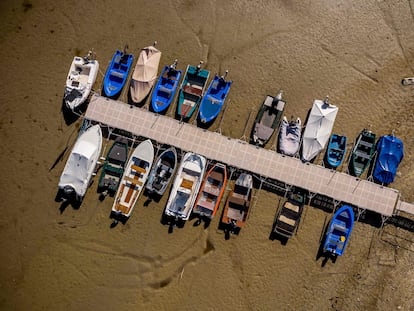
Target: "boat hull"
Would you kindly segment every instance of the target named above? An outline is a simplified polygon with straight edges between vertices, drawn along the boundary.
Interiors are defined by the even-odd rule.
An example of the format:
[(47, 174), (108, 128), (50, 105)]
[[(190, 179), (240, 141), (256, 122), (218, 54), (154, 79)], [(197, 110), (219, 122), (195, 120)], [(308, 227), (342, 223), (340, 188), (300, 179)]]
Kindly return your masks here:
[(161, 113), (167, 110), (171, 104), (174, 98), (182, 75), (182, 71), (174, 69), (169, 66), (165, 66), (154, 89), (151, 101), (151, 106), (153, 111), (157, 113)]
[(107, 97), (111, 98), (115, 98), (119, 96), (125, 84), (134, 59), (134, 56), (131, 54), (126, 54), (121, 51), (117, 50), (114, 54), (105, 74), (103, 85), (103, 94)]
[(152, 168), (147, 181), (146, 188), (149, 194), (154, 194), (160, 196), (164, 194), (168, 186), (174, 175), (177, 165), (177, 155), (175, 147), (171, 147), (161, 153), (155, 162)]
[(351, 153), (351, 157), (348, 169), (350, 174), (354, 176), (359, 177), (363, 174), (367, 167), (370, 165), (373, 154), (375, 150), (375, 141), (376, 135), (372, 132), (365, 129), (364, 128), (358, 136), (355, 143)]
[(325, 154), (325, 163), (328, 168), (336, 169), (337, 168), (341, 165), (345, 157), (347, 140), (346, 136), (344, 136), (336, 134), (332, 134), (329, 142), (327, 150)]

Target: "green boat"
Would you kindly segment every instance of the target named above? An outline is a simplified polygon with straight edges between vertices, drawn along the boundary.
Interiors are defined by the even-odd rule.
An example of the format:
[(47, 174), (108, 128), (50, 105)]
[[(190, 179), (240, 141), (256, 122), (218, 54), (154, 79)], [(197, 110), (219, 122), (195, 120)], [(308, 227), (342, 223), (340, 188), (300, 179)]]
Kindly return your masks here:
[(124, 172), (125, 162), (126, 164), (128, 153), (128, 145), (126, 141), (122, 139), (117, 139), (113, 144), (107, 154), (106, 158), (102, 167), (102, 171), (99, 180), (98, 189), (98, 193), (100, 193), (104, 196), (108, 195), (113, 196), (116, 192), (118, 188), (119, 184)]
[(188, 65), (183, 81), (180, 88), (178, 100), (178, 105), (177, 112), (181, 119), (189, 119), (200, 103), (206, 87), (210, 72), (205, 69), (201, 69), (202, 62), (197, 66)]
[(364, 129), (358, 136), (355, 143), (351, 153), (351, 158), (349, 162), (349, 173), (354, 176), (359, 177), (363, 174), (366, 169), (370, 164), (372, 158), (375, 151), (375, 142), (376, 136), (371, 130)]

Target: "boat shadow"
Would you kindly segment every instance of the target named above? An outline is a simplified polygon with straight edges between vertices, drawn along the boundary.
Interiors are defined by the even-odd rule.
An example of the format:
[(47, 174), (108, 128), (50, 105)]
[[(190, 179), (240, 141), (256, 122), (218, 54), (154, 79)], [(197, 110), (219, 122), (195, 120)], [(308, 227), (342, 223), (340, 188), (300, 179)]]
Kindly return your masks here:
[(69, 126), (75, 122), (80, 118), (80, 116), (84, 114), (89, 103), (89, 97), (87, 100), (74, 110), (72, 110), (66, 106), (64, 99), (62, 99), (61, 110), (64, 120), (66, 125)]

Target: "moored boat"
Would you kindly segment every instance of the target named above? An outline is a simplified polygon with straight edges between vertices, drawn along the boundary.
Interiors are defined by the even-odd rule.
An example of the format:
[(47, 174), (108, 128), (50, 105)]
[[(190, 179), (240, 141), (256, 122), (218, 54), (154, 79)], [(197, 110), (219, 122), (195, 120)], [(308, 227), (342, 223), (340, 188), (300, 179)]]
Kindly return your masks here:
[(249, 213), (251, 206), (253, 183), (253, 179), (251, 174), (241, 173), (237, 180), (236, 180), (234, 189), (230, 191), (224, 209), (221, 220), (221, 223), (227, 226), (227, 227), (230, 232), (237, 233), (241, 228), (245, 226)]
[(275, 97), (267, 95), (259, 110), (257, 114), (251, 134), (251, 143), (263, 147), (269, 141), (276, 128), (278, 128), (285, 106), (286, 102), (282, 100), (282, 96), (283, 92), (281, 90)]
[(176, 59), (173, 64), (169, 66), (165, 66), (161, 73), (153, 92), (151, 102), (151, 106), (153, 111), (157, 113), (161, 113), (168, 109), (172, 102), (176, 93), (182, 75), (182, 71), (176, 69), (177, 63)]
[(114, 196), (117, 190), (122, 177), (124, 172), (124, 168), (126, 163), (128, 159), (128, 144), (126, 140), (120, 139), (116, 139), (107, 154), (102, 167), (98, 185), (98, 192), (103, 194), (104, 196), (109, 194), (110, 196)]
[(200, 103), (205, 90), (206, 85), (209, 77), (210, 72), (205, 69), (201, 69), (201, 63), (197, 66), (188, 65), (179, 91), (178, 103), (177, 112), (179, 116), (183, 119), (189, 119)]
[(86, 129), (78, 138), (70, 154), (60, 178), (58, 186), (59, 188), (59, 199), (68, 201), (81, 203), (89, 186), (96, 167), (96, 165), (100, 155), (102, 146), (102, 132), (100, 126), (97, 124)]
[(226, 187), (227, 181), (227, 168), (225, 164), (219, 163), (215, 163), (208, 171), (205, 176), (202, 184), (195, 204), (193, 210), (193, 214), (197, 214), (201, 217), (211, 220), (215, 215), (218, 209)]
[(217, 117), (221, 110), (223, 106), (225, 100), (230, 90), (231, 84), (232, 86), (232, 81), (226, 81), (226, 77), (228, 73), (227, 70), (224, 76), (219, 76), (216, 74), (210, 84), (205, 95), (203, 97), (200, 105), (199, 114), (199, 118), (202, 123), (209, 123)]
[(164, 194), (174, 174), (175, 170), (177, 166), (177, 155), (176, 150), (173, 146), (164, 151), (159, 155), (152, 168), (150, 172), (146, 186), (146, 188), (149, 194), (155, 194), (161, 196)]
[(145, 47), (141, 51), (132, 76), (130, 87), (130, 94), (132, 102), (138, 104), (144, 101), (144, 100), (149, 94), (156, 81), (157, 76), (158, 72), (159, 64), (161, 57), (161, 53), (156, 47), (155, 49), (156, 41), (152, 46)]
[(376, 159), (373, 171), (373, 176), (374, 182), (385, 185), (387, 185), (393, 182), (397, 172), (397, 169), (404, 156), (404, 148), (403, 143), (401, 139), (393, 135), (387, 135), (381, 136), (377, 144), (377, 152)]
[(357, 177), (360, 177), (369, 165), (371, 161), (373, 154), (375, 150), (375, 143), (376, 135), (371, 130), (363, 129), (358, 136), (352, 150), (350, 159), (348, 167), (350, 174)]
[(122, 221), (128, 219), (131, 215), (137, 201), (141, 193), (146, 181), (154, 159), (154, 150), (151, 140), (147, 139), (139, 144), (134, 150), (127, 163), (112, 207), (111, 217)]
[(327, 167), (335, 169), (339, 167), (342, 163), (345, 157), (346, 150), (347, 138), (346, 136), (340, 135), (334, 133), (334, 134), (331, 135), (325, 155), (325, 163)]
[(302, 126), (301, 125), (301, 120), (299, 117), (295, 120), (288, 121), (284, 115), (281, 125), (279, 133), (279, 139), (278, 144), (279, 142), (278, 148), (280, 153), (286, 155), (290, 156), (294, 156), (298, 153), (300, 145), (301, 133)]
[(99, 69), (99, 64), (94, 55), (90, 50), (88, 55), (84, 57), (75, 56), (71, 64), (66, 82), (66, 85), (64, 93), (64, 102), (66, 107), (71, 110), (74, 110), (84, 103), (88, 97), (92, 88), (92, 87), (96, 80)]
[(349, 241), (349, 238), (353, 228), (354, 222), (354, 213), (352, 207), (348, 205), (342, 205), (334, 214), (327, 228), (327, 229), (322, 249), (324, 253), (329, 253), (335, 256), (342, 256)]
[(302, 161), (309, 162), (313, 160), (325, 147), (329, 139), (336, 117), (338, 111), (338, 107), (329, 103), (329, 97), (326, 96), (325, 100), (314, 100), (303, 135), (302, 144)]
[(183, 157), (177, 172), (165, 209), (165, 215), (173, 218), (177, 221), (184, 221), (188, 220), (192, 211), (196, 197), (201, 185), (203, 175), (206, 169), (206, 157), (191, 152), (187, 152)]
[(104, 77), (103, 86), (103, 94), (107, 97), (114, 98), (119, 96), (125, 84), (134, 59), (133, 54), (128, 54), (125, 47), (124, 51), (116, 50), (107, 69), (106, 73)]

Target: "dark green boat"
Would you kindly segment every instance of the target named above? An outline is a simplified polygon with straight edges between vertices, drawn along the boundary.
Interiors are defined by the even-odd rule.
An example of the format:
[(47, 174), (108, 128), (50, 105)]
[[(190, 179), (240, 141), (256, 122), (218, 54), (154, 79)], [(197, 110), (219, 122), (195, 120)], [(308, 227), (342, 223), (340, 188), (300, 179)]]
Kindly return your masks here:
[(117, 139), (111, 147), (107, 154), (105, 161), (103, 165), (101, 174), (99, 180), (98, 188), (98, 192), (105, 196), (106, 195), (114, 196), (118, 188), (120, 181), (122, 178), (124, 171), (125, 164), (127, 160), (128, 152), (128, 145), (126, 141), (122, 139)]
[(358, 136), (355, 143), (351, 154), (351, 158), (349, 162), (349, 173), (354, 176), (359, 177), (361, 176), (369, 165), (371, 161), (373, 155), (375, 151), (375, 142), (376, 136), (371, 130), (364, 129)]

